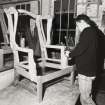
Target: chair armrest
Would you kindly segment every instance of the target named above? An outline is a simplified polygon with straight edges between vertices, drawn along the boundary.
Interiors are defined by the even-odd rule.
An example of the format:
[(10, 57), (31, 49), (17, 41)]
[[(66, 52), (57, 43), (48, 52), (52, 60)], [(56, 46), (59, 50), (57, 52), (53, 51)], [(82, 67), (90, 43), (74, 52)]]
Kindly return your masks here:
[[(58, 49), (65, 49), (66, 47), (67, 46), (55, 45), (45, 45), (45, 48), (49, 48)], [(72, 51), (75, 47), (73, 46), (69, 46), (69, 47)]]
[(66, 48), (66, 46), (54, 45), (45, 45), (46, 48), (51, 48), (58, 49), (62, 49)]
[[(54, 45), (47, 45), (45, 46), (46, 52), (46, 59), (48, 60), (57, 61), (57, 62), (62, 60), (62, 59), (66, 57), (64, 53), (64, 51), (66, 47), (67, 46)], [(54, 54), (54, 58), (49, 58), (48, 55), (47, 49), (54, 49), (55, 52)], [(57, 53), (55, 50), (56, 50), (60, 51)], [(53, 51), (54, 50), (51, 51), (52, 53)], [(52, 56), (53, 56), (53, 55), (52, 54)], [(59, 56), (59, 57), (58, 58), (58, 56)]]
[(33, 50), (28, 48), (25, 48), (17, 47), (17, 49), (15, 50), (28, 53), (32, 53), (33, 55)]
[[(28, 60), (23, 61), (25, 60), (19, 61), (19, 64), (17, 64), (25, 68), (30, 69), (28, 68), (32, 66), (29, 65), (33, 65), (34, 62), (33, 57), (33, 50), (28, 48), (17, 47), (15, 50), (15, 51), (19, 52), (19, 51), (25, 53), (27, 53), (28, 54), (27, 59)], [(24, 63), (28, 63), (28, 65), (27, 65)], [(16, 53), (17, 52), (15, 52), (15, 53)]]

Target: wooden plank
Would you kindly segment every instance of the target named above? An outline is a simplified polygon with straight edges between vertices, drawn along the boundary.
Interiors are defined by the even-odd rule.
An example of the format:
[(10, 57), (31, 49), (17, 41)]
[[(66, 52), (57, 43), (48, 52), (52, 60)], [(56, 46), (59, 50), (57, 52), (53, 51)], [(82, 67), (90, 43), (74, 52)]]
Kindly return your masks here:
[(12, 4), (16, 3), (25, 2), (36, 1), (34, 0), (0, 0), (0, 5), (8, 4)]
[(54, 72), (48, 74), (44, 76), (42, 76), (42, 81), (43, 83), (54, 79), (65, 75), (71, 73), (73, 71), (72, 68), (73, 67), (68, 67), (70, 68), (67, 68)]

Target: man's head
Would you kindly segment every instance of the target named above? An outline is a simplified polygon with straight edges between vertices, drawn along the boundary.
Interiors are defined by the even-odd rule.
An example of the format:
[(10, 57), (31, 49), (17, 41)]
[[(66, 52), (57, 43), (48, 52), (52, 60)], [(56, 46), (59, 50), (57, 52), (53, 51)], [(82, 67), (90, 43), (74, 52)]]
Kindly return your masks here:
[(82, 15), (78, 15), (75, 20), (76, 20), (76, 24), (79, 30), (82, 31), (83, 31), (83, 29), (90, 26), (91, 19), (90, 21), (90, 19), (87, 15), (81, 14)]
[(76, 24), (79, 30), (82, 31), (83, 31), (84, 28), (88, 27), (92, 26), (90, 27), (98, 28), (97, 24), (93, 21), (86, 15), (85, 14), (81, 14), (79, 15), (75, 18)]

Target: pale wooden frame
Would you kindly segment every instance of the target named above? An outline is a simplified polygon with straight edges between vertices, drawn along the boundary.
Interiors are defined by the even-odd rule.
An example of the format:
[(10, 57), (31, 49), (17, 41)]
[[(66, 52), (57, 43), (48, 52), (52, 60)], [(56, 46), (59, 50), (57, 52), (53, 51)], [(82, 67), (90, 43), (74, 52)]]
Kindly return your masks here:
[[(65, 75), (71, 72), (71, 76), (73, 77), (74, 71), (73, 73), (72, 66), (68, 66), (66, 61), (66, 64), (65, 62), (65, 58), (67, 61), (67, 59), (64, 55), (64, 46), (58, 47), (60, 46), (57, 46), (47, 45), (47, 41), (45, 39), (43, 35), (44, 33), (42, 28), (41, 21), (43, 19), (47, 19), (51, 18), (49, 16), (45, 17), (43, 17), (39, 15), (34, 15), (33, 13), (23, 10), (18, 10), (18, 11), (13, 7), (8, 8), (10, 9), (4, 9), (8, 19), (8, 23), (10, 36), (10, 44), (14, 54), (14, 66), (17, 73), (23, 76), (36, 83), (37, 83), (37, 96), (38, 102), (41, 102), (43, 97), (42, 98), (43, 88), (43, 83), (44, 83), (51, 80)], [(38, 32), (41, 37), (39, 37), (39, 39), (41, 43), (42, 59), (42, 66), (46, 66), (48, 65), (46, 61), (47, 57), (45, 53), (46, 51), (46, 47), (51, 47), (56, 48), (61, 50), (61, 58), (63, 58), (59, 61), (61, 61), (61, 64), (59, 66), (60, 67), (58, 71), (50, 73), (46, 75), (42, 75), (42, 76), (37, 75), (36, 70), (37, 70), (36, 67), (36, 63), (34, 62), (33, 55), (33, 50), (28, 48), (23, 48), (18, 46), (15, 41), (16, 32), (17, 28), (18, 16), (19, 11), (20, 13), (24, 13), (31, 16), (32, 17), (36, 19), (36, 24), (38, 28)], [(28, 55), (28, 59), (24, 61), (20, 61), (19, 58), (18, 53), (19, 51), (24, 52), (26, 52)], [(59, 67), (56, 64), (52, 65), (51, 63), (50, 66), (50, 67), (54, 67), (56, 65), (56, 67)], [(12, 15), (14, 15), (14, 23), (13, 25)], [(26, 61), (28, 64), (29, 65), (25, 65)], [(28, 69), (29, 71), (25, 70)], [(52, 58), (51, 60), (53, 60)]]

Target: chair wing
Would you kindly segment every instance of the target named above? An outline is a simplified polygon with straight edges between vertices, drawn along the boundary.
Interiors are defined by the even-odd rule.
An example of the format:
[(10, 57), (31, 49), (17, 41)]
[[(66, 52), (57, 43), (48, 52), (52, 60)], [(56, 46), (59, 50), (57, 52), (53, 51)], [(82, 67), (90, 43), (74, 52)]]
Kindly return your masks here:
[[(36, 65), (33, 58), (33, 51), (32, 49), (20, 47), (16, 42), (16, 35), (17, 27), (18, 19), (18, 15), (19, 15), (17, 10), (16, 9), (11, 7), (12, 8), (6, 9), (4, 9), (5, 12), (7, 16), (8, 20), (8, 25), (10, 36), (10, 45), (13, 51), (14, 57), (14, 66), (19, 74), (20, 74), (32, 80), (32, 82), (35, 78), (36, 76), (36, 72), (35, 68), (36, 70)], [(26, 69), (30, 71), (29, 72), (32, 74), (28, 75), (28, 74), (26, 70)], [(25, 54), (27, 58), (28, 59), (24, 59), (24, 55)], [(22, 57), (23, 57), (23, 59), (21, 59)], [(21, 57), (20, 55), (21, 53)], [(21, 68), (22, 66), (22, 70)], [(23, 53), (23, 56), (22, 55)]]

